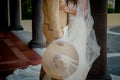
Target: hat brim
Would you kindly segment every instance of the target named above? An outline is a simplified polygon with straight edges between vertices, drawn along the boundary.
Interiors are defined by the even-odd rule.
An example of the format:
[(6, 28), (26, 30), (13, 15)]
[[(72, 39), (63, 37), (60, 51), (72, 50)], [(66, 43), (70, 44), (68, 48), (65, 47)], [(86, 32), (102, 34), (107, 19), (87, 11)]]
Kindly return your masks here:
[[(49, 63), (54, 64), (54, 61), (53, 60), (56, 53), (57, 51), (59, 54), (63, 54), (71, 58), (72, 59), (76, 60), (78, 64), (77, 65), (79, 64), (79, 59), (78, 54), (75, 48), (74, 47), (74, 46), (67, 42), (64, 42), (64, 46), (63, 44), (62, 46), (57, 44), (56, 42), (52, 42), (46, 49), (45, 53), (43, 55), (42, 63), (44, 71), (51, 77), (57, 79), (63, 79), (63, 76), (57, 74), (52, 71), (55, 71), (51, 69), (50, 65), (51, 64)], [(76, 70), (71, 73), (70, 74), (69, 76), (73, 74), (77, 69), (74, 69)], [(63, 72), (62, 70), (61, 74)], [(53, 68), (54, 70), (54, 67)]]

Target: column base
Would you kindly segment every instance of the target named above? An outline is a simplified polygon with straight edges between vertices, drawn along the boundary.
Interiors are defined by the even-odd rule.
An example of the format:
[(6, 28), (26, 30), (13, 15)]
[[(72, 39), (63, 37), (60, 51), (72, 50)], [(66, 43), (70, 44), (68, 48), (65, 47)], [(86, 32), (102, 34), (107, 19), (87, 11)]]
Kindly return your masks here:
[(36, 41), (31, 40), (28, 44), (28, 47), (31, 48), (45, 48), (46, 46), (47, 45), (43, 42), (44, 43), (40, 43)]
[(91, 76), (89, 74), (86, 80), (112, 80), (111, 76), (110, 75), (102, 76)]
[(20, 25), (10, 25), (9, 28), (9, 30), (14, 31), (24, 30), (22, 29), (24, 28)]

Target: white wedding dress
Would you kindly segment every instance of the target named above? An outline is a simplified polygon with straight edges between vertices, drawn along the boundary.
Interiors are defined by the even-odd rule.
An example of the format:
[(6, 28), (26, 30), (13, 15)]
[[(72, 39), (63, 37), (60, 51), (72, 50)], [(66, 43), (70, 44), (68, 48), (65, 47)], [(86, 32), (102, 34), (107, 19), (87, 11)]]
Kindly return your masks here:
[[(78, 15), (74, 16), (70, 14), (69, 13), (68, 21), (69, 19), (68, 23), (69, 21), (68, 26), (69, 27), (65, 29), (64, 40), (68, 41), (73, 44), (77, 51), (79, 55), (79, 65), (76, 71), (66, 79), (66, 78), (63, 80), (85, 80), (88, 73), (92, 65), (92, 64), (97, 58), (100, 54), (100, 48), (98, 44), (97, 43), (94, 30), (93, 29), (93, 24), (94, 22), (92, 17), (90, 13), (90, 8), (89, 1), (87, 0), (80, 0), (78, 1), (78, 5), (76, 8), (74, 5), (74, 7), (70, 4), (68, 4), (68, 7), (72, 9), (76, 9), (77, 10), (77, 14)], [(29, 66), (25, 69), (18, 69), (13, 72), (14, 73), (10, 75), (5, 79), (10, 80), (39, 80), (40, 69), (41, 65), (33, 66), (29, 65), (31, 66)], [(88, 5), (88, 9), (85, 13), (84, 8), (86, 1)], [(50, 80), (50, 78), (46, 75), (45, 79), (43, 80)], [(68, 75), (69, 75), (70, 71), (67, 71)]]
[[(93, 27), (94, 22), (92, 17), (91, 14), (90, 9), (89, 0), (78, 0), (78, 5), (76, 8), (74, 5), (74, 7), (70, 4), (68, 2), (68, 6), (70, 9), (74, 9), (77, 10), (77, 14), (78, 15), (74, 16), (71, 14), (69, 14), (68, 19), (69, 20), (68, 27), (68, 31), (65, 33), (64, 38), (72, 43), (76, 49), (79, 55), (79, 65), (76, 72), (71, 75), (67, 79), (65, 78), (64, 80), (85, 80), (89, 71), (92, 66), (93, 62), (97, 59), (100, 54), (100, 47), (97, 43), (97, 42), (95, 34)], [(87, 3), (87, 10), (84, 9), (84, 8)], [(70, 71), (67, 71), (68, 75), (69, 75)]]

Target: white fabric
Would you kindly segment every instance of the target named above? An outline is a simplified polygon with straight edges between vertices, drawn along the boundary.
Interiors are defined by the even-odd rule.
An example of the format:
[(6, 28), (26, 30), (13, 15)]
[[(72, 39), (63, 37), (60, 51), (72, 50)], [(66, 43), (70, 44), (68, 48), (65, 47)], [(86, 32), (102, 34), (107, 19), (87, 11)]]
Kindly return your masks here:
[(16, 69), (13, 73), (13, 74), (8, 75), (6, 78), (6, 80), (39, 80), (39, 77), (41, 65), (39, 65), (33, 66), (31, 65), (26, 68), (24, 69)]
[[(68, 30), (72, 27), (72, 26), (74, 22), (76, 16), (72, 15), (73, 14), (68, 14), (69, 18), (68, 16), (68, 27), (69, 25)], [(76, 10), (76, 6), (75, 5), (74, 7), (72, 3), (68, 3), (68, 8), (74, 10)]]

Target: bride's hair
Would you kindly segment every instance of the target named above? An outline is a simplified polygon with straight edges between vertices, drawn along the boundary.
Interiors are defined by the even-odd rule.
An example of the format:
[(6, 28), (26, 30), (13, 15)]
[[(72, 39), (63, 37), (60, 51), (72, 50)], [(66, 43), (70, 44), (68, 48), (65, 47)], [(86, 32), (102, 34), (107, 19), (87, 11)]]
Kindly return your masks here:
[(67, 0), (67, 3), (69, 3), (69, 2), (73, 4), (74, 6), (78, 6), (77, 5), (78, 0)]

